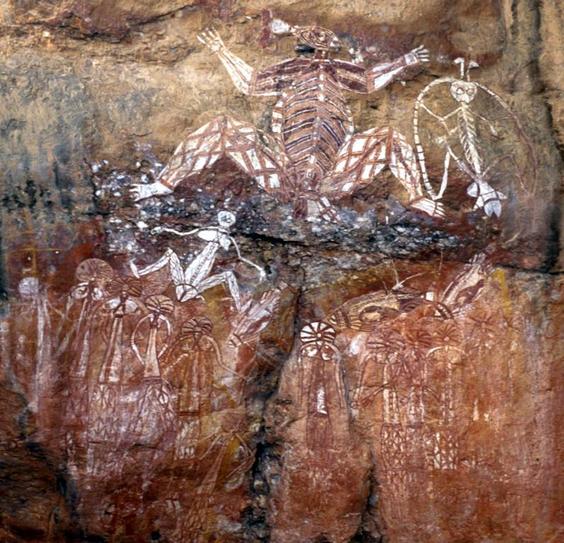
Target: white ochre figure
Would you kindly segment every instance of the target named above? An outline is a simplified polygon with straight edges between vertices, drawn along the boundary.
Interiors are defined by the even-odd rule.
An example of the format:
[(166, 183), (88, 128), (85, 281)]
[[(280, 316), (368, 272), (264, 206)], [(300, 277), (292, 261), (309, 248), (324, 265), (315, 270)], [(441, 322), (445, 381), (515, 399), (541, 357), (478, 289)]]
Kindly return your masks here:
[[(498, 185), (501, 172), (500, 164), (504, 163), (507, 177), (511, 183), (517, 182), (525, 192), (533, 193), (536, 175), (536, 160), (529, 140), (525, 135), (517, 118), (502, 99), (487, 87), (469, 79), (469, 70), (480, 66), (471, 60), (466, 66), (464, 59), (458, 58), (454, 61), (460, 68), (460, 78), (446, 77), (433, 81), (422, 90), (416, 101), (414, 113), (414, 138), (424, 186), (431, 199), (437, 202), (441, 200), (448, 185), (449, 166), (452, 160), (460, 171), (471, 180), (466, 190), (468, 195), (475, 198), (474, 209), (482, 209), (487, 216), (501, 215), (503, 202), (508, 196), (492, 184)], [(426, 115), (442, 133), (434, 142), (444, 149), (444, 169), (440, 187), (437, 192), (430, 182), (420, 132), (420, 125)], [(438, 114), (426, 102), (437, 101), (438, 93), (447, 84), (448, 94), (455, 102), (456, 107), (445, 114)], [(503, 143), (510, 135), (518, 138), (519, 143), (509, 145)], [(496, 114), (498, 127), (491, 119)]]
[(264, 280), (266, 276), (265, 272), (261, 267), (242, 256), (236, 241), (229, 233), (229, 229), (236, 221), (235, 215), (227, 211), (220, 211), (217, 218), (219, 226), (212, 226), (197, 228), (184, 233), (167, 227), (157, 227), (154, 231), (159, 232), (167, 231), (182, 237), (195, 236), (207, 242), (205, 246), (188, 265), (184, 270), (179, 257), (170, 247), (158, 261), (146, 267), (139, 269), (132, 260), (130, 266), (134, 275), (138, 277), (146, 275), (168, 266), (173, 281), (175, 286), (177, 298), (181, 303), (199, 297), (206, 290), (222, 284), (228, 288), (237, 309), (241, 309), (241, 298), (238, 284), (233, 271), (225, 271), (210, 275), (215, 262), (217, 252), (221, 249), (227, 250), (233, 245), (237, 253), (239, 260), (256, 269), (259, 274), (260, 281)]
[(348, 401), (344, 379), (344, 372), (340, 353), (335, 345), (336, 332), (334, 328), (327, 323), (319, 321), (310, 323), (303, 327), (300, 333), (301, 346), (298, 357), (299, 385), (299, 401), (306, 409), (306, 439), (308, 447), (313, 451), (333, 446), (334, 432), (343, 424), (348, 428)]

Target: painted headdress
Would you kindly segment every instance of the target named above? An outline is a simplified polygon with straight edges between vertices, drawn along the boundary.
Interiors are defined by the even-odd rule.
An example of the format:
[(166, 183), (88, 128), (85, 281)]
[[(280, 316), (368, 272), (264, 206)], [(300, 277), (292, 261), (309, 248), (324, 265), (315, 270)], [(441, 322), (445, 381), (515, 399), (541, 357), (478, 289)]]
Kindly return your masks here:
[(213, 327), (211, 320), (206, 317), (197, 317), (187, 321), (182, 325), (180, 337), (184, 338), (192, 336), (210, 335)]
[(117, 276), (111, 281), (108, 287), (109, 295), (116, 296), (120, 294), (125, 294), (130, 297), (139, 297), (143, 291), (143, 284), (139, 279), (130, 277), (121, 277)]
[(174, 310), (174, 304), (170, 298), (166, 296), (162, 295), (152, 295), (145, 300), (145, 304), (147, 308), (150, 312), (165, 315), (171, 314)]
[(303, 26), (293, 26), (278, 18), (273, 18), (270, 10), (263, 11), (263, 34), (261, 38), (261, 44), (266, 45), (272, 41), (272, 35), (291, 35), (295, 36), (299, 45), (305, 46), (318, 51), (336, 51), (341, 48), (342, 44), (336, 34), (332, 31), (317, 25)]
[(309, 345), (313, 344), (319, 347), (325, 344), (333, 344), (336, 337), (336, 330), (330, 325), (323, 322), (312, 322), (303, 327), (300, 333), (300, 339), (303, 345)]

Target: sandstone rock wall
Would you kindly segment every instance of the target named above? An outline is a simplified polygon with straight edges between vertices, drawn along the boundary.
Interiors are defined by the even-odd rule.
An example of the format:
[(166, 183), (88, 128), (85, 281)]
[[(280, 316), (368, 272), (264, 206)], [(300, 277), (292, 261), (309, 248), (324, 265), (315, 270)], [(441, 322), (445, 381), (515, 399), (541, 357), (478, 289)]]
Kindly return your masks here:
[[(561, 46), (562, 8), (556, 0), (354, 1), (275, 2), (226, 0), (100, 1), (0, 0), (0, 166), (0, 285), (2, 295), (0, 388), (0, 537), (1, 541), (270, 541), (275, 542), (556, 541), (559, 536), (561, 374), (562, 264), (559, 260), (562, 121)], [(514, 150), (517, 165), (536, 157), (536, 182), (528, 171), (522, 189), (505, 163), (494, 182), (510, 188), (500, 218), (473, 210), (464, 174), (451, 165), (451, 181), (444, 198), (445, 218), (431, 217), (413, 207), (408, 192), (389, 171), (336, 206), (337, 221), (306, 217), (298, 202), (264, 190), (225, 158), (169, 196), (134, 203), (130, 186), (154, 180), (183, 137), (225, 113), (258, 128), (262, 142), (270, 132), (276, 98), (246, 96), (236, 89), (219, 60), (195, 38), (206, 26), (216, 28), (231, 51), (259, 69), (295, 56), (293, 38), (265, 38), (265, 8), (292, 25), (318, 24), (333, 30), (345, 46), (337, 56), (367, 66), (392, 60), (422, 43), (431, 50), (431, 63), (408, 69), (403, 78), (372, 94), (347, 94), (356, 132), (391, 126), (414, 144), (413, 109), (422, 88), (441, 77), (457, 77), (457, 56), (479, 62), (471, 77), (500, 96), (519, 120), (523, 134), (489, 102), (482, 111), (498, 127), (486, 148)], [(209, 274), (234, 272), (196, 292), (175, 280), (170, 262), (135, 279), (130, 262), (142, 270), (174, 250), (185, 270), (210, 238), (181, 238), (161, 228), (216, 228), (220, 209), (236, 213), (229, 243), (224, 239)], [(433, 129), (420, 123), (431, 179), (441, 180), (444, 156)], [(454, 106), (448, 93), (429, 104), (445, 113)]]

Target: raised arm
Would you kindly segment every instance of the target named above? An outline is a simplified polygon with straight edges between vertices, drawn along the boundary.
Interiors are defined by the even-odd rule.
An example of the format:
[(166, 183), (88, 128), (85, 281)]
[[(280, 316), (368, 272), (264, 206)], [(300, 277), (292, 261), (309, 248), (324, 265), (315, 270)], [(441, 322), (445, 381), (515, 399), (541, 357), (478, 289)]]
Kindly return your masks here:
[(420, 46), (392, 62), (379, 64), (374, 66), (366, 71), (367, 85), (367, 89), (369, 93), (376, 91), (386, 86), (408, 67), (415, 66), (420, 64), (429, 62), (430, 58), (428, 50), (422, 46)]
[(277, 96), (287, 87), (291, 85), (297, 73), (299, 73), (304, 64), (308, 64), (307, 60), (296, 58), (288, 59), (268, 67), (256, 70), (234, 54), (227, 48), (216, 31), (208, 29), (199, 35), (198, 39), (217, 54), (230, 76), (238, 90), (249, 96)]
[(421, 46), (391, 62), (377, 64), (367, 70), (363, 66), (346, 61), (339, 60), (335, 60), (334, 64), (336, 68), (336, 76), (341, 86), (346, 90), (353, 92), (362, 94), (371, 93), (384, 87), (390, 83), (400, 75), (406, 68), (430, 61), (429, 60), (429, 51)]
[(207, 29), (198, 35), (198, 40), (206, 46), (213, 52), (215, 52), (226, 69), (237, 89), (245, 94), (251, 94), (251, 88), (255, 72), (253, 68), (240, 58), (238, 57), (227, 48), (218, 33), (213, 29)]
[(158, 234), (163, 232), (167, 232), (172, 233), (181, 237), (185, 237), (193, 235), (198, 232), (204, 229), (200, 227), (189, 231), (183, 232), (177, 230), (169, 227), (161, 226), (157, 226), (152, 229), (153, 233)]

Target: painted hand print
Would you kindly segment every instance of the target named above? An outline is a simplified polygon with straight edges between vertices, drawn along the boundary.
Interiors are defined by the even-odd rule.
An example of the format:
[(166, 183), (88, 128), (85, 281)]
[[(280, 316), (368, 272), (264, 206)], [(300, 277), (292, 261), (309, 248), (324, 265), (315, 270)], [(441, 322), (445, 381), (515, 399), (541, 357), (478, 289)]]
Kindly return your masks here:
[[(456, 167), (470, 183), (466, 187), (466, 194), (474, 199), (474, 209), (481, 210), (488, 216), (501, 215), (504, 201), (513, 193), (534, 194), (536, 182), (536, 161), (532, 146), (518, 120), (504, 100), (487, 87), (470, 79), (470, 70), (478, 67), (478, 63), (459, 58), (454, 61), (460, 68), (460, 78), (446, 77), (435, 80), (423, 89), (416, 100), (414, 116), (414, 135), (418, 160), (426, 190), (437, 203), (442, 199), (449, 184), (449, 170), (452, 160)], [(430, 178), (427, 169), (425, 151), (437, 146), (444, 154), (443, 172), (439, 188)], [(446, 91), (455, 103), (447, 110), (443, 104), (448, 101)], [(422, 132), (427, 136), (422, 144)], [(434, 105), (441, 97), (445, 99)]]
[(367, 69), (355, 63), (331, 58), (331, 54), (339, 50), (342, 44), (332, 31), (318, 26), (294, 27), (276, 19), (271, 22), (272, 33), (293, 35), (297, 41), (297, 52), (313, 52), (312, 58), (298, 56), (262, 70), (256, 70), (231, 52), (214, 29), (205, 31), (197, 38), (218, 56), (237, 88), (248, 96), (272, 96), (278, 99), (272, 114), (271, 134), (263, 134), (250, 124), (225, 116), (216, 119), (197, 130), (181, 143), (154, 183), (134, 185), (132, 191), (137, 200), (171, 193), (181, 182), (197, 183), (197, 175), (223, 157), (229, 157), (239, 169), (253, 178), (264, 191), (277, 195), (284, 201), (294, 201), (298, 212), (310, 216), (321, 215), (330, 220), (336, 217), (329, 200), (338, 200), (372, 183), (378, 174), (387, 167), (408, 193), (410, 205), (431, 215), (442, 215), (440, 204), (426, 197), (414, 153), (406, 139), (393, 128), (375, 128), (355, 135), (352, 115), (345, 98), (345, 92), (365, 94), (380, 90), (397, 78), (409, 67), (428, 62), (430, 53), (420, 46), (392, 62), (379, 64)]

